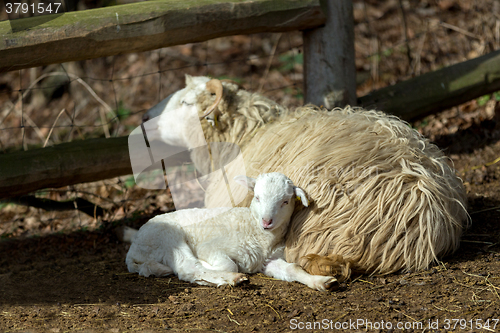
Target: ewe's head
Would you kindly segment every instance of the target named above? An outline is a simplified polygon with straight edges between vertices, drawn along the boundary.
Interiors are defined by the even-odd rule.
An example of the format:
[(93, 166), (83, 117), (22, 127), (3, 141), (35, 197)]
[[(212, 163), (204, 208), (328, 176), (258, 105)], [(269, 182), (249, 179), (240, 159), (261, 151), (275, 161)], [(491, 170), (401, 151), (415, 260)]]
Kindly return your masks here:
[(168, 144), (189, 148), (197, 147), (206, 144), (204, 138), (200, 121), (207, 121), (214, 123), (215, 117), (220, 115), (220, 109), (228, 110), (228, 104), (234, 104), (233, 100), (238, 88), (236, 84), (201, 76), (197, 77), (186, 75), (186, 87), (178, 91), (171, 95), (154, 107), (149, 110), (143, 117), (143, 121), (147, 121), (158, 116), (156, 125), (150, 124), (150, 127), (154, 127), (157, 134), (152, 139), (160, 139)]
[[(168, 144), (189, 148), (198, 147), (205, 144), (205, 140), (212, 142), (221, 142), (225, 141), (239, 144), (252, 136), (254, 130), (275, 119), (280, 113), (284, 112), (284, 108), (274, 102), (259, 94), (253, 94), (240, 88), (237, 83), (227, 80), (211, 79), (203, 76), (195, 77), (186, 75), (186, 87), (174, 93), (152, 108), (144, 115), (143, 120), (148, 124), (148, 140), (160, 140)], [(154, 133), (149, 138), (149, 132)]]
[(287, 177), (280, 173), (269, 173), (260, 175), (255, 179), (244, 176), (239, 176), (235, 177), (235, 181), (239, 184), (247, 187), (255, 193), (250, 208), (255, 219), (261, 224), (264, 229), (273, 229), (288, 223), (294, 210), (295, 200), (298, 197), (304, 206), (308, 207), (308, 201), (305, 193), (301, 188), (294, 186), (293, 182)]
[[(145, 124), (148, 134), (148, 139), (151, 141), (157, 139), (171, 145), (190, 148), (206, 145), (205, 138), (200, 123), (200, 118), (198, 115), (197, 101), (198, 97), (202, 92), (207, 90), (207, 85), (210, 79), (206, 77), (196, 77), (186, 76), (186, 87), (171, 95), (147, 112), (143, 117), (143, 121), (149, 121)], [(223, 95), (219, 90), (219, 95)]]

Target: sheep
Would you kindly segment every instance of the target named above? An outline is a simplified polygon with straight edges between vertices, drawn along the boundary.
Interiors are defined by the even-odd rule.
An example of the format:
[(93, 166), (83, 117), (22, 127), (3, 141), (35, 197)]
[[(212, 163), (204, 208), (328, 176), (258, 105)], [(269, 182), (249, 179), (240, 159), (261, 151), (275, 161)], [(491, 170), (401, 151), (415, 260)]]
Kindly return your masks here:
[[(387, 274), (397, 271), (416, 271), (425, 269), (440, 258), (457, 250), (461, 235), (471, 219), (467, 215), (465, 189), (440, 149), (398, 118), (378, 111), (350, 107), (327, 110), (309, 104), (291, 111), (260, 95), (247, 92), (233, 84), (203, 77), (186, 77), (186, 88), (175, 93), (158, 118), (158, 131), (164, 142), (189, 148), (196, 147), (196, 141), (189, 135), (173, 138), (169, 133), (183, 122), (183, 106), (190, 104), (190, 112), (201, 120), (204, 139), (208, 142), (230, 142), (238, 144), (242, 151), (247, 174), (252, 177), (260, 173), (280, 171), (289, 175), (293, 182), (307, 191), (312, 202), (311, 206), (294, 214), (286, 240), (285, 257), (288, 262), (298, 263), (312, 274), (332, 275), (341, 272), (347, 278), (351, 268), (362, 273)], [(227, 186), (220, 180), (210, 182), (205, 193), (205, 207), (219, 207), (219, 192)], [(207, 156), (200, 157), (191, 155), (197, 169), (208, 171)], [(241, 204), (248, 206), (249, 198)]]
[(294, 210), (296, 196), (304, 206), (308, 205), (307, 197), (303, 190), (295, 186), (289, 178), (279, 173), (261, 174), (257, 179), (241, 176), (236, 177), (236, 181), (254, 191), (254, 195), (250, 208), (240, 208), (188, 209), (156, 216), (143, 225), (135, 236), (126, 257), (126, 262), (129, 272), (136, 272), (143, 276), (164, 276), (174, 273), (182, 280), (203, 285), (236, 285), (249, 281), (245, 274), (261, 272), (267, 275), (285, 281), (298, 281), (314, 289), (324, 291), (337, 284), (337, 280), (332, 276), (310, 275), (296, 264), (286, 262), (283, 258), (283, 239), (287, 231), (290, 218)]

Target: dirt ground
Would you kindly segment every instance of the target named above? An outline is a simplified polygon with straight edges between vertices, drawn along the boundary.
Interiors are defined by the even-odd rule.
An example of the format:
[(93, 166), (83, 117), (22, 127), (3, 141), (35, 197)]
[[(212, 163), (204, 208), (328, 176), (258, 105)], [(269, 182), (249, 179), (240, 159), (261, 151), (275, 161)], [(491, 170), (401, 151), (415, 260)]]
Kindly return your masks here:
[[(380, 277), (356, 276), (336, 291), (322, 293), (298, 284), (273, 280), (260, 274), (252, 275), (248, 286), (216, 288), (196, 286), (173, 278), (145, 278), (127, 272), (124, 261), (128, 245), (118, 241), (110, 227), (97, 231), (83, 231), (22, 239), (6, 240), (0, 243), (0, 329), (4, 332), (59, 332), (78, 331), (101, 332), (148, 331), (170, 330), (175, 331), (260, 332), (286, 332), (316, 324), (315, 332), (343, 327), (349, 332), (362, 331), (387, 332), (392, 327), (397, 333), (399, 325), (408, 332), (437, 331), (493, 332), (500, 316), (500, 197), (497, 183), (500, 172), (499, 167), (487, 167), (481, 171), (481, 181), (467, 184), (472, 225), (463, 238), (459, 251), (426, 271)], [(473, 155), (456, 160), (457, 165), (483, 161), (491, 152), (500, 157), (500, 143), (495, 143)], [(132, 225), (143, 223), (147, 217), (135, 220)], [(486, 324), (490, 326), (480, 329), (477, 325)]]
[[(321, 293), (299, 284), (282, 282), (257, 274), (251, 276), (247, 286), (216, 288), (199, 286), (180, 281), (176, 277), (146, 278), (128, 273), (124, 261), (128, 245), (119, 241), (113, 232), (117, 225), (139, 226), (155, 215), (173, 208), (169, 194), (139, 189), (129, 183), (127, 177), (108, 181), (40, 192), (37, 196), (56, 200), (83, 197), (106, 208), (105, 216), (94, 218), (75, 212), (52, 212), (0, 202), (0, 332), (155, 332), (159, 331), (242, 332), (338, 331), (353, 332), (500, 332), (500, 162), (500, 98), (493, 94), (415, 122), (411, 125), (435, 142), (452, 160), (466, 187), (472, 224), (464, 235), (458, 251), (425, 271), (378, 276), (354, 276), (335, 291)], [(454, 63), (475, 57), (499, 48), (500, 12), (498, 1), (404, 1), (412, 58), (408, 59), (402, 31), (399, 1), (354, 1), (356, 28), (356, 65), (358, 72), (358, 94)], [(104, 81), (91, 81), (94, 90), (112, 105), (129, 109), (128, 117), (111, 129), (122, 135), (139, 123), (141, 114), (163, 95), (182, 86), (182, 73), (200, 71), (196, 59), (208, 57), (205, 50), (211, 46), (219, 52), (221, 66), (211, 68), (213, 76), (244, 77), (242, 82), (248, 89), (257, 90), (261, 84), (266, 94), (288, 106), (301, 105), (301, 63), (287, 53), (290, 48), (300, 51), (300, 34), (281, 35), (279, 44), (277, 35), (237, 36), (212, 42), (174, 48), (162, 55), (171, 67), (180, 68), (187, 63), (193, 66), (176, 72), (165, 72), (158, 82), (149, 65), (162, 62), (152, 53), (127, 55), (72, 64), (76, 70), (95, 77), (113, 64), (115, 79), (123, 75), (134, 76), (136, 80), (115, 80), (114, 96), (107, 96), (109, 88)], [(44, 103), (34, 95), (23, 104), (23, 109), (47, 136), (58, 110), (74, 107), (83, 93), (70, 86)], [(16, 103), (19, 81), (27, 82), (48, 69), (38, 69), (0, 75), (0, 113), (4, 128), (16, 128), (20, 117), (4, 111)], [(3, 152), (21, 147), (39, 144), (35, 130), (22, 136), (17, 129), (5, 130), (1, 127), (0, 146)], [(52, 134), (51, 141), (58, 142), (80, 137), (100, 136), (93, 125), (73, 133), (61, 128)], [(88, 99), (80, 114), (89, 125), (99, 121), (95, 100)], [(232, 62), (242, 54), (255, 55), (243, 65)], [(270, 55), (275, 42), (277, 46), (271, 63), (255, 49)], [(446, 22), (457, 29), (442, 28), (439, 22)]]

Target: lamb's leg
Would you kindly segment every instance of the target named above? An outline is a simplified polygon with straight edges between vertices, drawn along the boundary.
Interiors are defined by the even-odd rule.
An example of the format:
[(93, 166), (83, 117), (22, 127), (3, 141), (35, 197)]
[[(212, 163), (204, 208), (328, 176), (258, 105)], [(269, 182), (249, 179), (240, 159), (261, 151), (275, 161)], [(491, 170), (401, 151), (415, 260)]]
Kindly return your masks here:
[(338, 286), (338, 282), (337, 279), (331, 276), (311, 275), (304, 270), (298, 265), (294, 263), (288, 263), (282, 259), (271, 259), (263, 269), (264, 274), (280, 280), (291, 282), (296, 281), (304, 284), (313, 289), (324, 291)]
[(238, 267), (230, 258), (226, 258), (230, 260), (222, 260), (210, 261), (203, 258), (204, 259), (200, 259), (201, 264), (202, 263), (203, 267), (213, 270), (232, 272), (238, 272)]
[[(198, 250), (198, 257), (205, 262), (205, 267), (216, 270), (232, 272), (238, 272), (238, 266), (225, 252), (217, 250), (218, 245), (217, 242), (211, 241), (199, 245)], [(224, 240), (218, 240), (219, 242)]]
[(173, 273), (173, 270), (169, 267), (158, 262), (154, 261), (147, 261), (140, 265), (138, 273), (142, 276), (148, 277), (152, 275), (159, 277), (165, 276), (169, 275)]
[[(230, 258), (224, 251), (217, 250), (220, 244), (220, 242), (224, 242), (224, 239), (216, 239), (211, 241), (203, 243), (198, 246), (198, 258), (204, 267), (212, 270), (238, 273), (238, 266), (235, 261)], [(235, 280), (235, 285), (243, 283), (248, 282), (248, 278), (241, 274), (236, 282)]]
[(184, 261), (187, 265), (182, 267), (179, 271), (178, 274), (179, 279), (202, 285), (220, 286), (228, 284), (231, 285), (238, 285), (248, 281), (248, 279), (245, 274), (235, 272), (216, 270), (218, 269), (212, 269), (212, 266), (206, 262), (197, 259), (194, 261), (190, 260)]
[(213, 285), (218, 286), (227, 284), (232, 285), (236, 285), (247, 281), (248, 279), (244, 274), (231, 271), (224, 271), (210, 268), (211, 265), (196, 258), (187, 244), (182, 244), (172, 252), (172, 257), (167, 259), (167, 261), (177, 274), (179, 279), (202, 285)]
[(150, 275), (159, 276), (159, 277), (168, 275), (173, 273), (173, 270), (165, 264), (157, 261), (147, 256), (144, 256), (137, 244), (132, 244), (131, 249), (127, 254), (126, 262), (129, 272), (138, 273), (142, 276), (149, 277)]

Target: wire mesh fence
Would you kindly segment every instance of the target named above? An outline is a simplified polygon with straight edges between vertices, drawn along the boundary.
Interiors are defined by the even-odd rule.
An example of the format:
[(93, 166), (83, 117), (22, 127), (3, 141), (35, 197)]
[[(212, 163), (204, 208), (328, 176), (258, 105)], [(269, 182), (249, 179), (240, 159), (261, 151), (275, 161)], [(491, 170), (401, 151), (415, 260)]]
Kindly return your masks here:
[[(302, 41), (300, 32), (225, 37), (201, 43), (190, 44), (141, 53), (135, 53), (8, 72), (0, 75), (0, 148), (3, 153), (44, 147), (70, 141), (101, 137), (125, 136), (140, 124), (143, 113), (170, 94), (183, 87), (185, 74), (209, 76), (234, 80), (248, 90), (261, 93), (287, 107), (292, 108), (303, 104), (302, 76), (303, 72)], [(500, 5), (495, 1), (452, 1), (354, 0), (356, 58), (358, 97), (381, 87), (491, 52), (500, 46)], [(0, 234), (3, 238), (86, 228), (97, 228), (105, 224), (171, 210), (173, 205), (169, 192), (144, 190), (135, 186), (132, 175), (104, 181), (39, 191), (35, 194), (36, 198), (46, 199), (41, 208), (20, 205), (7, 201), (0, 203)], [(442, 135), (494, 117), (500, 96), (494, 94), (444, 112), (441, 116), (434, 115), (413, 124), (418, 130), (434, 139)], [(77, 198), (86, 199), (92, 206), (103, 208), (102, 215), (95, 209), (84, 214), (76, 202)], [(76, 209), (61, 211), (50, 201), (71, 201)]]

